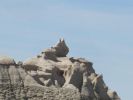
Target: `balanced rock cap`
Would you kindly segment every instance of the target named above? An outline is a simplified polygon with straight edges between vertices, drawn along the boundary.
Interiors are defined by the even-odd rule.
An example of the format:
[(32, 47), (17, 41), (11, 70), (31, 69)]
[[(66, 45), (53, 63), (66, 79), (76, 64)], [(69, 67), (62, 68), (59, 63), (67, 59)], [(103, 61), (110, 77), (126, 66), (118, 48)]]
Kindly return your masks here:
[(0, 56), (0, 64), (5, 65), (15, 65), (16, 64), (13, 58), (11, 58), (7, 56)]
[(50, 56), (52, 55), (56, 57), (66, 57), (67, 53), (68, 55), (69, 50), (68, 46), (66, 44), (64, 39), (62, 39), (64, 38), (60, 39), (56, 45), (51, 47), (52, 48), (47, 49), (43, 51), (42, 50), (42, 54), (48, 55), (47, 56), (48, 58), (52, 58)]
[(52, 48), (55, 48), (56, 52), (56, 56), (59, 57), (66, 57), (67, 53), (68, 55), (69, 50), (68, 46), (66, 44), (64, 39), (62, 37), (57, 44), (56, 43), (55, 47)]

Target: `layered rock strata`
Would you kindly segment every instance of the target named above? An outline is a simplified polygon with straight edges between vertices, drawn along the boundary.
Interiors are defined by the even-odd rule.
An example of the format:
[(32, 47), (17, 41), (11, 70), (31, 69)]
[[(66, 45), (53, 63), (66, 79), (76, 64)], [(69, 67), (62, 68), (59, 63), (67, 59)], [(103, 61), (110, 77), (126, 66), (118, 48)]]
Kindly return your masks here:
[(67, 57), (67, 55), (69, 51), (69, 49), (63, 39), (61, 39), (56, 45), (50, 48), (43, 51), (38, 55), (23, 62), (19, 62), (17, 63), (11, 58), (3, 56), (0, 57), (0, 100), (121, 100), (115, 91), (111, 91), (106, 85), (103, 80), (103, 76), (96, 73), (92, 66), (94, 64), (93, 63), (82, 58)]

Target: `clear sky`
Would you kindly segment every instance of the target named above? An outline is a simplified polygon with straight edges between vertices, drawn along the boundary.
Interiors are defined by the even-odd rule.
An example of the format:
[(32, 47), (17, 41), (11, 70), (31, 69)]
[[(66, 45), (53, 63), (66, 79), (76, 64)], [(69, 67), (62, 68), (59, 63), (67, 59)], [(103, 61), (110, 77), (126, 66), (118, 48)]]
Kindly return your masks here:
[(0, 55), (8, 55), (14, 58), (18, 61), (19, 60), (24, 60), (35, 55), (39, 53), (44, 49), (49, 47), (56, 43), (60, 37), (64, 37), (70, 48), (69, 56), (84, 57), (93, 62), (96, 72), (103, 75), (105, 82), (110, 88), (117, 91), (120, 96), (122, 100), (132, 100), (133, 98), (133, 63), (133, 0), (0, 0)]

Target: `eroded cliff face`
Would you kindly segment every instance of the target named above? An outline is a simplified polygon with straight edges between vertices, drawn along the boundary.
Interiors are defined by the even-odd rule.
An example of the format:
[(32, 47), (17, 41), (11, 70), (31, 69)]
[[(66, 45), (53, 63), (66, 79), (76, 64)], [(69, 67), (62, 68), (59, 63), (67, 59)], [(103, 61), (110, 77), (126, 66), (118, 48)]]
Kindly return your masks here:
[(106, 85), (103, 80), (103, 76), (96, 73), (92, 66), (92, 62), (88, 61), (83, 58), (66, 57), (69, 51), (69, 49), (63, 39), (61, 39), (56, 45), (50, 48), (43, 51), (38, 55), (23, 62), (20, 62), (16, 63), (13, 58), (5, 57), (0, 57), (0, 100), (121, 100), (115, 91), (111, 91)]

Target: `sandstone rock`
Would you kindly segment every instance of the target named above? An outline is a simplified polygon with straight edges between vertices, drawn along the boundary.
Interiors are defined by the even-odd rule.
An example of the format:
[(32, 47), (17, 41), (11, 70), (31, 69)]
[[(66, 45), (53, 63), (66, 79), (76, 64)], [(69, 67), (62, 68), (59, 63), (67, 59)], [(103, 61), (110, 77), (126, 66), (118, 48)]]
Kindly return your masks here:
[(69, 50), (69, 49), (66, 44), (64, 40), (65, 39), (60, 39), (60, 40), (55, 47), (52, 48), (55, 48), (56, 52), (55, 52), (57, 57), (64, 57), (68, 54)]
[(83, 76), (83, 82), (81, 90), (81, 95), (83, 99), (88, 100), (96, 100), (97, 99), (94, 93), (93, 86), (91, 82), (91, 80), (89, 80), (88, 76), (87, 78), (87, 73), (84, 73)]
[(14, 59), (11, 58), (6, 56), (0, 56), (0, 64), (5, 65), (15, 65), (16, 64), (14, 60)]
[(111, 100), (120, 100), (120, 99), (116, 92), (111, 90), (107, 90), (109, 91), (107, 93)]
[(92, 83), (94, 87), (93, 88), (95, 92), (95, 96), (96, 95), (98, 99), (103, 100), (110, 100), (109, 95), (108, 97), (107, 91), (108, 89), (103, 80), (103, 79), (102, 75), (98, 75), (92, 82)]
[(43, 55), (45, 59), (49, 59), (55, 61), (57, 61), (56, 54), (56, 50), (53, 48), (49, 48), (51, 49), (47, 49), (43, 52), (41, 53), (43, 54), (45, 55)]
[(120, 99), (116, 92), (109, 90), (103, 80), (103, 76), (96, 73), (92, 66), (94, 64), (93, 63), (83, 58), (81, 58), (67, 57), (67, 53), (69, 52), (69, 49), (63, 39), (61, 39), (56, 45), (48, 49), (47, 49), (40, 54), (23, 62), (18, 62), (17, 65), (13, 58), (11, 58), (3, 56), (0, 57), (0, 100), (120, 100)]
[(66, 57), (67, 53), (68, 55), (69, 49), (66, 44), (64, 40), (65, 39), (60, 39), (58, 43), (54, 46), (50, 48), (43, 51), (42, 53), (46, 59), (48, 59), (56, 61), (57, 60), (56, 57)]
[(22, 68), (26, 69), (24, 70), (27, 71), (35, 71), (39, 70), (39, 66), (37, 66), (38, 62), (38, 59), (36, 58), (32, 58), (28, 60), (27, 60), (23, 63)]

